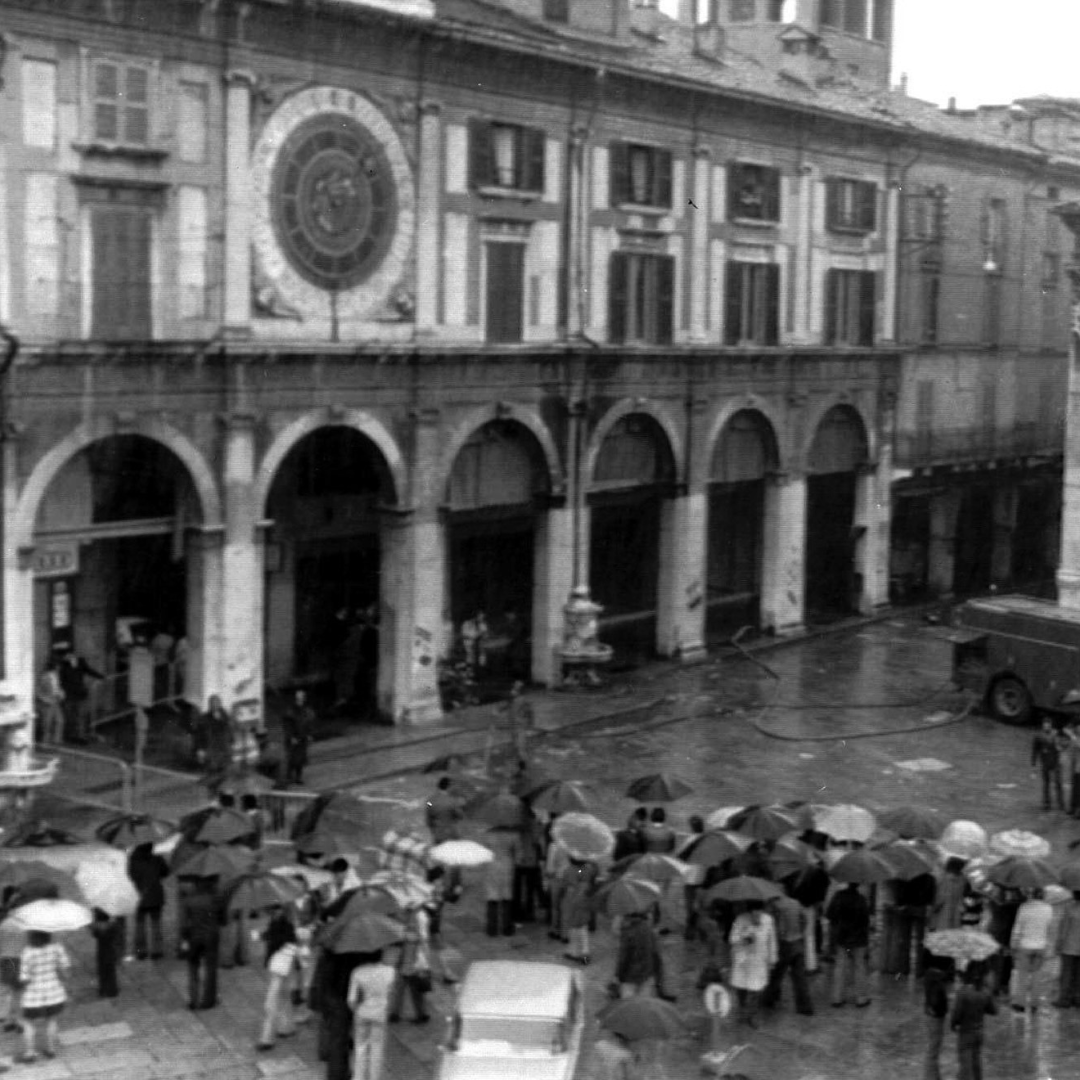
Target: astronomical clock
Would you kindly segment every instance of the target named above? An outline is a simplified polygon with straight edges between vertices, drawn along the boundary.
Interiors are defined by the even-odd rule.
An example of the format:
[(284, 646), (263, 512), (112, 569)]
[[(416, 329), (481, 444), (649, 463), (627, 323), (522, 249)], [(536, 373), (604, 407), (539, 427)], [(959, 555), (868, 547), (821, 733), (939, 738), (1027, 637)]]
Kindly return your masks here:
[(275, 305), (302, 322), (324, 323), (332, 309), (342, 323), (377, 319), (398, 300), (408, 269), (415, 222), (413, 176), (396, 128), (372, 101), (357, 92), (331, 87), (313, 87), (292, 94), (268, 117), (254, 148), (252, 170), (255, 192), (253, 232), (257, 279), (272, 290)]

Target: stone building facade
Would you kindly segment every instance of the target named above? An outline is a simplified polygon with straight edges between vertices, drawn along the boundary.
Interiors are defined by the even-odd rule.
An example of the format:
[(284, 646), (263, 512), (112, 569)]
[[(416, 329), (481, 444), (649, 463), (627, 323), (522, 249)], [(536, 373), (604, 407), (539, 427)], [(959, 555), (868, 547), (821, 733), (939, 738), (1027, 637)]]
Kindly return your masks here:
[[(955, 587), (964, 492), (994, 480), (990, 530), (964, 526), (989, 552), (988, 581), (1012, 578), (1026, 484), (1060, 475), (1065, 298), (1049, 286), (1060, 233), (1045, 210), (1080, 191), (1080, 161), (887, 91), (889, 5), (802, 3), (786, 25), (766, 0), (669, 18), (624, 0), (327, 1), (11, 0), (3, 11), (4, 86), (0, 93), (0, 320), (21, 342), (5, 378), (3, 637), (6, 686), (25, 699), (51, 646), (64, 640), (108, 671), (118, 664), (117, 627), (139, 618), (188, 638), (187, 697), (237, 699), (329, 673), (342, 610), (378, 612), (378, 708), (396, 722), (439, 716), (438, 663), (478, 609), (487, 612), (493, 654), (521, 642), (532, 679), (557, 682), (564, 605), (573, 586), (586, 584), (605, 610), (601, 633), (618, 647), (687, 658), (701, 654), (709, 634), (749, 624), (781, 635), (818, 618), (885, 607), (898, 590)], [(1027, 545), (1046, 560), (1052, 522)]]

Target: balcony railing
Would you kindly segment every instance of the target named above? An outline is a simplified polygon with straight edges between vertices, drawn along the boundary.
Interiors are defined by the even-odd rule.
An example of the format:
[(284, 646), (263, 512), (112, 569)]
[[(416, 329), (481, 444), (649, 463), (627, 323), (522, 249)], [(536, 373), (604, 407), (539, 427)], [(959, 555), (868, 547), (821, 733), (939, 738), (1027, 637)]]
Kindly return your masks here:
[(1064, 421), (1058, 418), (1044, 425), (1033, 421), (1021, 422), (1010, 428), (992, 429), (976, 426), (951, 429), (932, 429), (897, 433), (895, 445), (895, 462), (896, 466), (912, 468), (974, 463), (1016, 457), (1062, 455), (1064, 448)]

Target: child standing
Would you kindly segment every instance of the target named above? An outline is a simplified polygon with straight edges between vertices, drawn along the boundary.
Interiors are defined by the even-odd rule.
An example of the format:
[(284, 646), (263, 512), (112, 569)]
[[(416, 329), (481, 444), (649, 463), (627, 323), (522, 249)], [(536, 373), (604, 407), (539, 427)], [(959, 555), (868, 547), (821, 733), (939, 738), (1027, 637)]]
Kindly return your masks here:
[(96, 942), (96, 967), (99, 997), (107, 998), (117, 997), (119, 993), (117, 974), (118, 964), (123, 946), (123, 927), (120, 920), (111, 916), (101, 908), (94, 908), (90, 931)]
[(995, 1015), (997, 1011), (992, 995), (983, 989), (982, 965), (972, 963), (963, 976), (963, 984), (957, 994), (953, 1006), (950, 1026), (957, 1034), (958, 1063), (959, 1067), (958, 1080), (982, 1080), (981, 1056), (985, 1015)]

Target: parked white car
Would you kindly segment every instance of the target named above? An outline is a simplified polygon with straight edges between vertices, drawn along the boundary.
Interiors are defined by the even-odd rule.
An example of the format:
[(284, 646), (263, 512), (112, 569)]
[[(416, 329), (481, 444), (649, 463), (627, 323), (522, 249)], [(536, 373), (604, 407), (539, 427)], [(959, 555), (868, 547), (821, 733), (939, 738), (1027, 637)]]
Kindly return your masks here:
[(436, 1080), (572, 1080), (580, 1053), (584, 1019), (583, 985), (580, 972), (556, 963), (496, 960), (472, 962), (463, 980), (440, 1059)]

